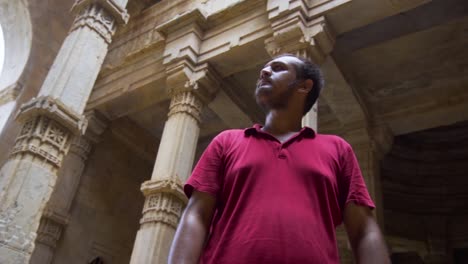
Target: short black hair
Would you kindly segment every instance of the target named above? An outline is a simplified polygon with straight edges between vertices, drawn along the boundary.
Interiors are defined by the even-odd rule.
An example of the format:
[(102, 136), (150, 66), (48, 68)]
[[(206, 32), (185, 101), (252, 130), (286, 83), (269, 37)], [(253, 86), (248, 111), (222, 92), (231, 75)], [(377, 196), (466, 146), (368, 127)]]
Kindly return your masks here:
[(289, 56), (294, 57), (300, 60), (302, 63), (301, 65), (295, 64), (296, 74), (296, 78), (305, 80), (309, 79), (313, 81), (313, 86), (311, 92), (307, 95), (306, 102), (305, 102), (303, 115), (310, 111), (310, 110), (317, 100), (322, 89), (323, 89), (325, 81), (322, 72), (318, 66), (310, 60), (304, 57), (303, 57), (288, 53), (284, 53), (279, 55), (274, 58)]

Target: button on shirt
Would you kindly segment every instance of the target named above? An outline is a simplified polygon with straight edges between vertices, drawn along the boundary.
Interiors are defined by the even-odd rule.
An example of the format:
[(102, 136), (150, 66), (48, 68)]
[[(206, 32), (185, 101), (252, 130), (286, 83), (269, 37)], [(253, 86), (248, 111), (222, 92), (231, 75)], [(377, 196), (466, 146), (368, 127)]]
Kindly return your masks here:
[(271, 135), (262, 131), (260, 124), (245, 130), (227, 130), (215, 137), (203, 154), (186, 184), (184, 190), (189, 198), (193, 190), (209, 193), (217, 198), (217, 205), (210, 229), (209, 239), (201, 257), (201, 263), (231, 264), (238, 263), (339, 263), (338, 253), (335, 238), (335, 229), (342, 221), (344, 206), (349, 202), (374, 208), (374, 205), (368, 193), (355, 156), (349, 144), (337, 136), (316, 134), (312, 129), (306, 127), (283, 143)]

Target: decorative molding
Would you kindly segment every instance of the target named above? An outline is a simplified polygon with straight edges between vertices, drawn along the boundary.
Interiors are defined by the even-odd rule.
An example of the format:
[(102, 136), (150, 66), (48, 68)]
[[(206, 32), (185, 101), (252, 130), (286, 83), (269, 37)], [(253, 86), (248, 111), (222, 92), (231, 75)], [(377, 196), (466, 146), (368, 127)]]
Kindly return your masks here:
[(77, 0), (72, 8), (72, 12), (76, 14), (80, 13), (83, 9), (87, 9), (90, 6), (96, 5), (101, 7), (109, 13), (113, 19), (115, 19), (117, 23), (121, 24), (125, 24), (129, 21), (129, 16), (125, 8), (120, 5), (113, 0)]
[(144, 182), (141, 189), (146, 198), (143, 210), (143, 216), (139, 224), (152, 223), (163, 223), (169, 225), (175, 229), (182, 214), (183, 208), (187, 204), (187, 199), (184, 193), (182, 184), (176, 176), (161, 180), (153, 180)]
[(193, 92), (205, 105), (212, 101), (220, 88), (222, 82), (220, 77), (212, 67), (207, 62), (199, 65), (193, 65), (189, 60), (181, 60), (173, 64), (168, 65), (166, 69), (167, 78), (166, 79), (166, 85), (168, 88), (168, 92), (173, 96), (181, 92), (188, 91)]
[(272, 56), (276, 56), (282, 53), (292, 53), (299, 56), (309, 58), (317, 64), (321, 64), (332, 50), (335, 42), (334, 34), (331, 31), (324, 17), (319, 17), (308, 22), (299, 11), (296, 15), (283, 18), (276, 21), (272, 21), (273, 36), (265, 40), (266, 51)]
[(319, 1), (313, 0), (268, 0), (267, 5), (268, 15), (269, 19), (273, 19), (290, 15), (292, 13), (296, 12), (300, 12), (307, 15), (308, 20), (324, 15), (328, 12), (347, 3), (353, 0), (323, 0)]
[(173, 177), (168, 177), (163, 179), (157, 180), (153, 180), (147, 181), (142, 184), (141, 190), (146, 197), (152, 194), (159, 193), (168, 193), (173, 195), (184, 202), (187, 202), (188, 200), (183, 191), (183, 186), (182, 182), (178, 179), (178, 175)]
[(75, 20), (71, 29), (70, 32), (72, 32), (83, 27), (87, 27), (93, 30), (100, 36), (104, 39), (107, 44), (110, 44), (112, 41), (112, 37), (115, 32), (116, 28), (112, 15), (104, 8), (100, 4), (92, 3), (83, 8), (80, 10), (78, 15)]
[(42, 116), (33, 117), (24, 123), (19, 135), (16, 139), (16, 141), (12, 151), (9, 157), (14, 157), (24, 153), (28, 153), (43, 159), (58, 168), (61, 164), (63, 159), (69, 148), (72, 134), (58, 122), (42, 115)]
[(87, 127), (87, 119), (82, 115), (80, 115), (62, 103), (59, 99), (53, 98), (46, 96), (40, 96), (42, 97), (34, 98), (26, 103), (22, 105), (16, 117), (18, 121), (23, 122), (30, 120), (34, 117), (39, 116), (46, 116), (56, 121), (69, 130), (74, 134), (84, 134)]
[(202, 41), (207, 22), (206, 15), (201, 12), (198, 8), (185, 12), (162, 24), (155, 29), (165, 38), (166, 44), (163, 57), (164, 57), (163, 63), (166, 64), (174, 63), (181, 59), (191, 61), (193, 64), (198, 62), (199, 51)]
[(187, 114), (191, 116), (199, 123), (201, 123), (201, 113), (203, 106), (202, 102), (195, 96), (193, 92), (189, 91), (185, 91), (183, 92), (179, 92), (173, 95), (172, 98), (169, 109), (168, 118), (176, 114), (181, 113)]

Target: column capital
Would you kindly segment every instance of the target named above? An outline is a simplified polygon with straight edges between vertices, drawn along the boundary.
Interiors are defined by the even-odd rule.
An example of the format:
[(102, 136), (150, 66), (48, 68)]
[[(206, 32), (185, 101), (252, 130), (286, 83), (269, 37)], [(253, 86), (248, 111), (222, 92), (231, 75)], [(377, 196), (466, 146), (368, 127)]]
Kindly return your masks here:
[(122, 6), (114, 0), (77, 0), (72, 7), (72, 13), (78, 15), (85, 10), (91, 6), (96, 5), (101, 7), (105, 9), (112, 17), (117, 23), (121, 24), (125, 24), (129, 21), (129, 16), (124, 6)]
[(83, 27), (87, 27), (91, 29), (104, 39), (107, 44), (111, 43), (113, 34), (115, 33), (116, 28), (116, 24), (127, 24), (129, 16), (124, 8), (119, 5), (113, 0), (78, 0), (72, 8), (72, 13), (77, 15), (70, 31), (72, 32)]
[(299, 13), (295, 16), (291, 17), (288, 16), (272, 22), (273, 36), (265, 40), (266, 49), (270, 56), (275, 56), (284, 53), (292, 53), (296, 55), (309, 58), (317, 64), (321, 64), (332, 50), (335, 42), (334, 34), (333, 34), (324, 17), (319, 17), (309, 21)]
[(183, 184), (177, 175), (172, 177), (168, 177), (160, 180), (152, 180), (146, 181), (142, 184), (141, 189), (142, 193), (147, 197), (153, 194), (160, 193), (168, 193), (173, 195), (185, 203), (188, 201), (188, 200), (183, 191)]
[(25, 103), (21, 106), (16, 118), (19, 122), (25, 122), (30, 119), (39, 116), (46, 116), (51, 119), (56, 121), (66, 128), (71, 132), (76, 135), (84, 134), (87, 127), (87, 120), (84, 116), (77, 113), (64, 104), (58, 99), (47, 96), (40, 96), (42, 97), (35, 98)]

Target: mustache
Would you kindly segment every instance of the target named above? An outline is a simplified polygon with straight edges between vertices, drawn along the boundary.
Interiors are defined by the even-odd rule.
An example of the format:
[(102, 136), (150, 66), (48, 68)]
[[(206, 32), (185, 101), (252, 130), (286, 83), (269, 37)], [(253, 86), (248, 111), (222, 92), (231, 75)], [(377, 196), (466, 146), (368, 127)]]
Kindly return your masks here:
[(273, 81), (269, 78), (259, 78), (256, 83), (257, 86), (261, 84), (262, 83), (270, 83)]

